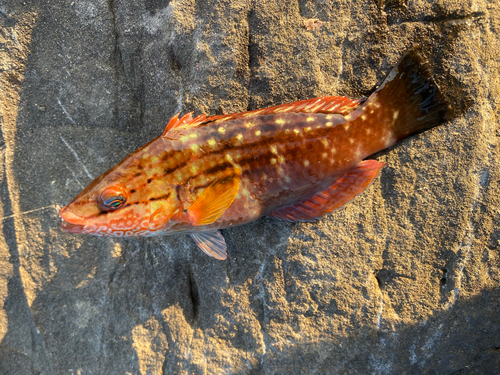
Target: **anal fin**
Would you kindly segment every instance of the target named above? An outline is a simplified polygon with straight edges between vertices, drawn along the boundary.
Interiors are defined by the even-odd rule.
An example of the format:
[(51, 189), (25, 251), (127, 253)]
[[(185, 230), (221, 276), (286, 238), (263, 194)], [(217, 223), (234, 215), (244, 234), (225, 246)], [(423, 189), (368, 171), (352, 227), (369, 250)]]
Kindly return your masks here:
[(356, 196), (361, 193), (371, 184), (385, 164), (374, 160), (366, 160), (361, 162), (354, 168), (341, 177), (326, 189), (312, 196), (279, 209), (271, 213), (270, 216), (289, 221), (310, 221), (333, 211), (341, 207), (350, 201)]
[(191, 236), (201, 250), (206, 254), (219, 260), (225, 260), (227, 257), (227, 249), (225, 241), (222, 235), (218, 230), (213, 232), (202, 232), (191, 234)]

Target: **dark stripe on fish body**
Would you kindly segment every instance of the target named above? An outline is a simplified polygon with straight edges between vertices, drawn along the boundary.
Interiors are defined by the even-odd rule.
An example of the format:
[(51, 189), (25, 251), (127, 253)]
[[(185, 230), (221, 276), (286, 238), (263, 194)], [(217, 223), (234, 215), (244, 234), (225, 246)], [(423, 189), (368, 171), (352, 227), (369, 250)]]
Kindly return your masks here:
[[(225, 138), (221, 140), (218, 132), (212, 131), (204, 137), (204, 144), (197, 143), (199, 148), (205, 147), (210, 139), (215, 139), (217, 149), (211, 148), (211, 151), (199, 156), (198, 160), (192, 160), (193, 152), (186, 149), (168, 151), (159, 158), (164, 161), (171, 159), (177, 152), (183, 152), (184, 160), (176, 165), (164, 170), (164, 176), (171, 174), (193, 162), (197, 163), (200, 168), (198, 172), (186, 178), (190, 180), (203, 173), (210, 174), (209, 169), (218, 167), (208, 167), (203, 172), (202, 167), (207, 165), (207, 158), (213, 156), (221, 156), (221, 154), (233, 154), (238, 150), (246, 150), (245, 154), (261, 153), (260, 146), (285, 146), (284, 155), (279, 155), (286, 159), (289, 153), (292, 157), (297, 152), (296, 147), (290, 148), (286, 146), (291, 143), (296, 143), (300, 144), (327, 136), (338, 123), (339, 117), (330, 119), (323, 118), (307, 113), (297, 121), (280, 126), (275, 123), (281, 118), (274, 115), (267, 115), (264, 123), (259, 124), (260, 119), (250, 118), (243, 120), (233, 120), (240, 122), (227, 127), (234, 129), (225, 130)], [(247, 163), (252, 168), (267, 165), (266, 161), (277, 156), (268, 152), (265, 157), (261, 156), (256, 161), (254, 156), (236, 161), (236, 164), (243, 166)], [(237, 144), (237, 137), (240, 133), (244, 138), (261, 138), (250, 143)], [(328, 122), (334, 122), (337, 118), (337, 123), (328, 128), (324, 125)], [(257, 123), (249, 129), (244, 125), (249, 122)], [(309, 122), (306, 119), (313, 116), (314, 120)], [(252, 135), (258, 131), (262, 133), (258, 136)], [(261, 134), (269, 132), (275, 132), (271, 135)], [(311, 128), (307, 133), (304, 128)], [(319, 121), (322, 127), (317, 127)], [(298, 134), (293, 130), (299, 130)]]
[(162, 172), (164, 173), (163, 176), (167, 176), (167, 175), (171, 174), (177, 170), (186, 166), (190, 161), (188, 160), (176, 166), (172, 167), (168, 169), (166, 169)]
[[(205, 137), (205, 144), (200, 144), (198, 139), (196, 143), (201, 150), (205, 147), (208, 148), (206, 143), (211, 139), (215, 140), (217, 149), (210, 148), (208, 152), (193, 160), (194, 152), (187, 148), (167, 151), (159, 157), (160, 161), (151, 163), (151, 168), (161, 166), (162, 162), (176, 163), (163, 171), (163, 176), (167, 176), (187, 166), (193, 162), (197, 164), (197, 172), (193, 173), (188, 169), (182, 173), (190, 174), (184, 178), (184, 183), (202, 174), (207, 178), (211, 180), (211, 174), (234, 166), (223, 159), (218, 159), (217, 164), (224, 160), (225, 166), (210, 166), (207, 158), (215, 156), (222, 158), (222, 154), (234, 155), (237, 151), (243, 150), (246, 157), (234, 162), (242, 167), (242, 172), (247, 174), (246, 168), (253, 169), (268, 165), (271, 159), (279, 157), (268, 151), (265, 155), (261, 155), (263, 147), (267, 151), (271, 146), (280, 147), (280, 157), (286, 160), (294, 159), (298, 151), (297, 143), (303, 145), (320, 138), (327, 137), (334, 127), (339, 124), (339, 116), (328, 119), (326, 117), (309, 114), (304, 114), (294, 121), (274, 115), (267, 115), (260, 118), (253, 118), (234, 120), (234, 124), (229, 124), (224, 131), (225, 135), (222, 140), (218, 131), (212, 130)], [(243, 139), (256, 138), (253, 142), (240, 144), (236, 139), (239, 134), (243, 135)], [(289, 121), (289, 124), (277, 125), (278, 120)], [(333, 122), (330, 128), (325, 126), (327, 122)], [(245, 125), (250, 122), (256, 125), (249, 127)], [(255, 135), (256, 131), (260, 131), (260, 136)], [(312, 115), (313, 121), (307, 121)], [(142, 173), (137, 173), (134, 177), (142, 175)], [(311, 128), (307, 133), (304, 128)], [(260, 154), (257, 159), (254, 154)], [(317, 127), (319, 122), (322, 127)], [(221, 123), (219, 127), (225, 125)], [(143, 161), (138, 164), (142, 165)], [(152, 181), (151, 177), (148, 182)]]
[[(201, 173), (206, 175), (210, 175), (215, 174), (218, 172), (224, 171), (224, 170), (229, 168), (233, 168), (233, 166), (232, 164), (228, 162), (224, 162), (224, 163), (209, 168), (202, 172)], [(200, 173), (196, 174), (199, 175)]]
[(271, 152), (270, 151), (266, 153), (258, 155), (257, 157), (250, 157), (243, 159), (241, 159), (238, 163), (242, 168), (246, 166), (247, 166), (247, 170), (245, 171), (241, 171), (244, 173), (258, 168), (259, 167), (267, 166), (270, 163), (264, 163), (267, 161), (271, 160), (275, 155)]
[(170, 197), (171, 193), (170, 192), (168, 193), (156, 198), (152, 197), (153, 198), (149, 198), (149, 201), (164, 200), (168, 199)]

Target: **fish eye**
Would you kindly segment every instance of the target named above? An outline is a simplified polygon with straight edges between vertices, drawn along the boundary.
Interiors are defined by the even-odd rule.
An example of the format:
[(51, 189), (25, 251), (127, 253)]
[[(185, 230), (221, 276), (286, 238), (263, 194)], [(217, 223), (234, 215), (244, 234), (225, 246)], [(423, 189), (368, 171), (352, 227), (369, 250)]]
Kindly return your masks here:
[(99, 198), (99, 202), (102, 209), (106, 211), (112, 211), (116, 210), (120, 208), (125, 204), (127, 200), (127, 196), (126, 192), (124, 188), (120, 186), (113, 186), (105, 189), (101, 194)]

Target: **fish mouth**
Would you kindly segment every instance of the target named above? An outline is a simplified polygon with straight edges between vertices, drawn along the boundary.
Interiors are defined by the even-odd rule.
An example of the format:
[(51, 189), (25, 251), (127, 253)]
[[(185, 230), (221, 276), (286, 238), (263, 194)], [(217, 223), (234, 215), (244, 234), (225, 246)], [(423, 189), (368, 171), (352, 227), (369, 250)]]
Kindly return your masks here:
[(81, 225), (74, 224), (66, 222), (67, 221), (62, 220), (60, 224), (60, 228), (65, 231), (71, 233), (83, 233), (85, 226)]
[(60, 210), (59, 214), (62, 220), (60, 226), (61, 229), (67, 232), (74, 233), (83, 233), (85, 227), (89, 225), (87, 220), (74, 214), (69, 207), (65, 206)]

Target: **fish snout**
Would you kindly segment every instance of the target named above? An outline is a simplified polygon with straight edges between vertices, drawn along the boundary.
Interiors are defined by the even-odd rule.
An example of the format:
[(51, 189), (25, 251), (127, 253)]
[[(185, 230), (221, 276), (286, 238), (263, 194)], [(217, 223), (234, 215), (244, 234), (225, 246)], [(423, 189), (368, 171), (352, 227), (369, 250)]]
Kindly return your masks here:
[(62, 229), (70, 231), (69, 229), (75, 229), (75, 227), (81, 227), (83, 230), (83, 227), (89, 224), (87, 220), (73, 213), (70, 207), (64, 205), (59, 212), (59, 214), (62, 220), (61, 227)]

